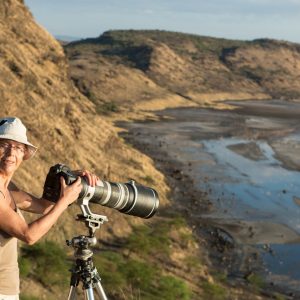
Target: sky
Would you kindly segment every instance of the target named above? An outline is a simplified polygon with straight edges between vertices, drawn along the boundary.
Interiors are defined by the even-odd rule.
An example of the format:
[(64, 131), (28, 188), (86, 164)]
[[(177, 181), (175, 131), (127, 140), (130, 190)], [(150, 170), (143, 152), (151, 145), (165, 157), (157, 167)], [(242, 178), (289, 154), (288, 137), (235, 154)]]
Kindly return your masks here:
[(80, 38), (97, 37), (107, 30), (120, 29), (154, 29), (165, 30), (232, 39), (250, 40), (258, 38), (271, 38), (300, 43), (300, 0), (104, 0), (25, 0), (25, 3), (33, 14), (37, 22), (55, 36), (70, 36)]

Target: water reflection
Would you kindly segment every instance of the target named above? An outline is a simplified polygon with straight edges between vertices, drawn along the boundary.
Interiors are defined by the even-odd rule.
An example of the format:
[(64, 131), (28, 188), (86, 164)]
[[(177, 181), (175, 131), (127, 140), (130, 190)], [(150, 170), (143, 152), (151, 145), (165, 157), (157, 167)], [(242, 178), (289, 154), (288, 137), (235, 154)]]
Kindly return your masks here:
[[(272, 219), (273, 222), (279, 222), (287, 225), (300, 233), (300, 208), (295, 199), (299, 198), (300, 194), (300, 172), (288, 170), (282, 167), (282, 163), (276, 159), (274, 151), (266, 141), (254, 141), (258, 148), (263, 155), (263, 159), (254, 160), (237, 153), (231, 149), (231, 146), (236, 145), (243, 147), (253, 142), (244, 139), (230, 138), (225, 138), (216, 140), (200, 141), (205, 147), (206, 151), (213, 155), (218, 163), (218, 167), (222, 167), (225, 173), (220, 174), (214, 171), (214, 168), (204, 170), (212, 175), (217, 179), (209, 183), (216, 197), (219, 197), (221, 192), (226, 199), (230, 194), (231, 204), (230, 210), (239, 210), (239, 217), (249, 220), (255, 220), (263, 218), (261, 217)], [(228, 210), (228, 202), (226, 206)]]

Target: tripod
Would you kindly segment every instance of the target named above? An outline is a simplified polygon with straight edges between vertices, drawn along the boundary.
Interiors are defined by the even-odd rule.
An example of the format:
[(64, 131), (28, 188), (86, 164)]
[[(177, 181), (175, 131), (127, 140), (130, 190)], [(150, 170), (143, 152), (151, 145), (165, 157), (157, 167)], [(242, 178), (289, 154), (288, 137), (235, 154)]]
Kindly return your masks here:
[(74, 256), (76, 260), (72, 269), (70, 270), (71, 274), (70, 287), (68, 298), (68, 300), (76, 300), (77, 296), (76, 289), (80, 282), (82, 282), (84, 292), (85, 300), (95, 300), (94, 293), (94, 288), (95, 288), (100, 299), (101, 300), (107, 300), (104, 290), (101, 284), (101, 279), (95, 266), (92, 261), (93, 251), (89, 248), (96, 245), (97, 241), (95, 234), (96, 229), (100, 228), (101, 224), (108, 220), (106, 216), (97, 215), (92, 213), (91, 212), (88, 206), (89, 199), (85, 199), (80, 205), (83, 214), (77, 216), (79, 221), (83, 221), (89, 230), (89, 236), (81, 235), (66, 241), (67, 245), (74, 247)]

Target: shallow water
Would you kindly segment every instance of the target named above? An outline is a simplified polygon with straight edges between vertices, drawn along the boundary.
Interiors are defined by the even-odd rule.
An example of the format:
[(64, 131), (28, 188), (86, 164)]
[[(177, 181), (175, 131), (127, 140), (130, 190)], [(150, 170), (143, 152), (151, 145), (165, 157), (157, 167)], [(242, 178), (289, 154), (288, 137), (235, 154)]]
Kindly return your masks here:
[[(269, 218), (273, 222), (277, 222), (288, 225), (291, 228), (300, 233), (300, 206), (294, 202), (294, 198), (300, 198), (300, 172), (288, 170), (281, 166), (283, 164), (274, 157), (275, 153), (266, 141), (254, 141), (263, 154), (264, 158), (256, 161), (238, 154), (228, 148), (228, 146), (240, 144), (246, 144), (253, 141), (243, 139), (231, 138), (223, 138), (218, 140), (198, 141), (204, 145), (204, 150), (213, 155), (219, 167), (223, 170), (222, 174), (215, 172), (214, 168), (205, 167), (205, 172), (217, 178), (209, 184), (212, 189), (214, 197), (221, 197), (220, 192), (226, 195), (232, 195), (230, 204), (224, 203), (227, 210), (235, 211), (234, 216), (239, 210), (239, 218), (250, 220), (256, 220)], [(292, 137), (299, 138), (298, 134)]]
[(249, 235), (248, 228), (237, 233), (229, 232), (241, 242), (254, 245), (259, 249), (265, 248), (266, 243), (268, 251), (262, 251), (263, 264), (266, 271), (266, 278), (272, 282), (281, 283), (300, 292), (300, 258), (298, 254), (300, 250), (300, 161), (299, 157), (300, 141), (300, 103), (288, 103), (280, 101), (256, 102), (250, 101), (236, 104), (242, 108), (237, 111), (216, 111), (209, 109), (171, 109), (160, 112), (161, 121), (157, 122), (135, 123), (128, 126), (133, 138), (143, 142), (146, 150), (147, 145), (166, 154), (170, 160), (183, 166), (184, 173), (194, 180), (194, 184), (202, 190), (206, 190), (214, 204), (215, 209), (210, 213), (205, 215), (200, 211), (192, 211), (196, 217), (217, 220), (219, 225), (242, 220), (249, 228), (253, 227), (257, 234)]
[[(200, 141), (204, 146), (205, 151), (213, 155), (219, 167), (223, 168), (222, 177), (212, 169), (205, 167), (205, 171), (214, 176), (215, 180), (210, 183), (210, 187), (214, 199), (222, 199), (219, 203), (217, 211), (212, 214), (216, 217), (227, 219), (231, 217), (251, 221), (265, 221), (282, 224), (295, 231), (300, 234), (300, 208), (295, 199), (300, 199), (300, 172), (285, 169), (282, 165), (282, 162), (276, 159), (274, 151), (266, 141), (254, 141), (264, 155), (263, 159), (255, 161), (238, 154), (228, 148), (229, 145), (245, 144), (253, 141), (243, 139), (229, 138), (216, 140)], [(262, 259), (266, 272), (265, 276), (268, 280), (295, 290), (299, 291), (300, 287), (300, 243), (293, 244), (285, 242), (281, 244), (268, 243), (266, 238), (263, 243), (267, 242), (269, 251), (262, 251)], [(299, 135), (294, 135), (284, 138), (290, 141), (299, 142)], [(200, 184), (201, 188), (205, 188), (201, 182)], [(284, 233), (278, 232), (278, 234), (284, 235)]]

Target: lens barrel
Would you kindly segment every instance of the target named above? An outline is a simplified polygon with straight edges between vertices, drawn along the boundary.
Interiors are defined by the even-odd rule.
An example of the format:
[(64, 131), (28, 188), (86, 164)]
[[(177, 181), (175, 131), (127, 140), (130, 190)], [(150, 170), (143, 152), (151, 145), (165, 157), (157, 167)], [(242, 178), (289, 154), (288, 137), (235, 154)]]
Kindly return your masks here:
[(88, 195), (89, 187), (84, 177), (82, 181), (83, 187), (82, 191), (79, 197), (83, 198), (88, 196), (90, 198), (90, 202), (116, 209), (123, 213), (130, 215), (137, 216), (143, 218), (149, 218), (153, 216), (156, 212), (158, 208), (159, 204), (159, 200), (158, 193), (154, 189), (137, 184), (133, 181), (126, 183), (116, 183), (104, 181), (99, 180), (95, 189), (93, 195)]

